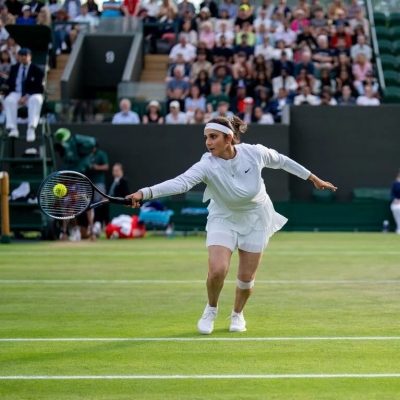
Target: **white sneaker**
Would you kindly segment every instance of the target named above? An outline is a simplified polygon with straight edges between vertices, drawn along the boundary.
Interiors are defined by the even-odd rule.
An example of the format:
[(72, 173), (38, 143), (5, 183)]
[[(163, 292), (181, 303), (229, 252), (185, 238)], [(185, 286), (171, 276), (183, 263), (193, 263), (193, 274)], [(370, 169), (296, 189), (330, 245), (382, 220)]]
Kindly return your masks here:
[(246, 324), (245, 320), (243, 316), (243, 312), (239, 313), (232, 311), (232, 313), (230, 317), (231, 321), (231, 323), (229, 331), (232, 332), (242, 332), (246, 331)]
[(79, 226), (74, 228), (71, 231), (69, 238), (70, 241), (75, 242), (81, 241), (81, 234)]
[(27, 135), (26, 138), (27, 142), (34, 142), (36, 138), (35, 131), (36, 130), (32, 127), (29, 127), (27, 131)]
[(101, 235), (102, 230), (101, 223), (98, 221), (97, 220), (94, 224), (93, 228), (93, 232), (92, 233), (98, 237)]
[(218, 307), (210, 307), (208, 302), (201, 318), (198, 322), (198, 329), (199, 333), (204, 334), (211, 334), (213, 330), (214, 326), (214, 320), (216, 319), (218, 312)]
[(19, 132), (16, 128), (13, 128), (9, 131), (8, 136), (8, 137), (12, 137), (17, 138), (19, 137)]

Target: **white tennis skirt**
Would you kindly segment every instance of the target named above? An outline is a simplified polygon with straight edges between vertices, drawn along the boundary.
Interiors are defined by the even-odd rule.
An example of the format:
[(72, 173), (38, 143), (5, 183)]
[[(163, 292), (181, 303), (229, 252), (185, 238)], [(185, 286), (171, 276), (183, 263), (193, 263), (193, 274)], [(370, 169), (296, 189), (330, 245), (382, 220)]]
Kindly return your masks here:
[(263, 206), (254, 212), (232, 212), (223, 208), (219, 208), (214, 204), (210, 204), (209, 209), (210, 212), (206, 228), (207, 234), (206, 246), (219, 245), (226, 247), (233, 251), (237, 248), (246, 251), (254, 253), (259, 253), (263, 251), (268, 244), (269, 238), (286, 224), (287, 219), (275, 211), (272, 203), (268, 196)]
[(259, 253), (263, 252), (269, 241), (269, 236), (267, 230), (253, 230), (246, 234), (241, 234), (231, 229), (226, 224), (222, 224), (216, 221), (209, 221), (207, 225), (207, 232), (206, 247), (216, 245), (227, 247), (233, 252), (238, 248), (245, 251), (253, 253)]

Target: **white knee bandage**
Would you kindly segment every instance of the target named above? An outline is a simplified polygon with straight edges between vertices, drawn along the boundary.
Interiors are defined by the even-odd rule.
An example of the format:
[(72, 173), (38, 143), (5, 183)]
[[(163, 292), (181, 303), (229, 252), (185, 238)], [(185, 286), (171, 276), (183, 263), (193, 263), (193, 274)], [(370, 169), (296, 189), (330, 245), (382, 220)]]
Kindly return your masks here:
[(240, 289), (244, 290), (248, 290), (254, 287), (254, 283), (255, 281), (253, 280), (249, 282), (244, 282), (238, 279), (237, 280), (237, 285)]

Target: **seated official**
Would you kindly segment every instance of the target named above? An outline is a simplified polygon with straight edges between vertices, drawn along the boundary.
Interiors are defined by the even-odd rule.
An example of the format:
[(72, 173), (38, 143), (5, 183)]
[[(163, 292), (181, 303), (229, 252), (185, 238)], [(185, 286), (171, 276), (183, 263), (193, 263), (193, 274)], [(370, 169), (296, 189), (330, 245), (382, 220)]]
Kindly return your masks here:
[(35, 131), (40, 119), (41, 108), (43, 103), (43, 96), (44, 88), (43, 84), (44, 78), (44, 74), (41, 68), (31, 62), (32, 56), (30, 49), (26, 48), (21, 48), (18, 53), (19, 62), (11, 67), (9, 76), (5, 84), (9, 87), (9, 92), (4, 101), (4, 106), (6, 117), (6, 128), (9, 132), (9, 137), (19, 137), (17, 125), (17, 115), (18, 107), (26, 105), (28, 109), (28, 126), (26, 139), (29, 143), (35, 141)]

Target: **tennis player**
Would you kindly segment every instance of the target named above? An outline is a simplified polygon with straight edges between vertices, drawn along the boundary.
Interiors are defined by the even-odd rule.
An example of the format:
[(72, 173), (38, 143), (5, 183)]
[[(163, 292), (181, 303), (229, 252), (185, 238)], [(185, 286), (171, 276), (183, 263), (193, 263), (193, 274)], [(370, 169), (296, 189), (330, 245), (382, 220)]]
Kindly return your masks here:
[(132, 199), (132, 207), (139, 207), (139, 201), (179, 194), (189, 191), (193, 186), (203, 182), (207, 185), (204, 195), (203, 201), (211, 200), (208, 207), (209, 213), (206, 229), (207, 233), (206, 245), (209, 253), (209, 268), (207, 280), (208, 303), (201, 318), (198, 322), (198, 329), (201, 334), (211, 334), (218, 311), (218, 300), (230, 265), (231, 255), (238, 247), (239, 261), (235, 302), (231, 315), (230, 332), (242, 332), (246, 330), (246, 324), (243, 314), (244, 307), (253, 290), (256, 272), (270, 237), (286, 223), (287, 219), (275, 212), (273, 205), (266, 191), (260, 171), (264, 168), (282, 169), (305, 180), (311, 180), (316, 188), (336, 191), (337, 188), (330, 183), (320, 179), (305, 168), (289, 158), (261, 145), (242, 144), (239, 136), (247, 130), (247, 124), (237, 117), (227, 117), (218, 117), (211, 119), (205, 126), (204, 135), (209, 152), (203, 155), (200, 161), (178, 177), (150, 187), (143, 188), (127, 197)]

